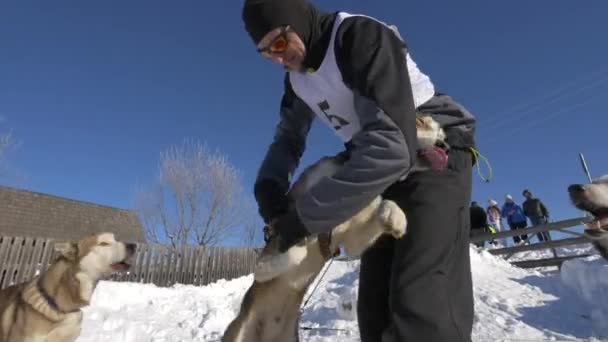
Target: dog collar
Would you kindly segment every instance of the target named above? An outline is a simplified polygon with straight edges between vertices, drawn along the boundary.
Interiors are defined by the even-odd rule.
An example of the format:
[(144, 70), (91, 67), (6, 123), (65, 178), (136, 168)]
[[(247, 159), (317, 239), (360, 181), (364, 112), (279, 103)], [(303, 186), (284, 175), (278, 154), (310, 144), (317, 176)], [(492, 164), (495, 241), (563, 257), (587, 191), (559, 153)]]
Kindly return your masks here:
[(333, 251), (331, 249), (331, 243), (332, 235), (330, 230), (329, 232), (325, 233), (320, 233), (317, 238), (320, 251), (321, 254), (325, 260), (328, 260), (334, 257), (339, 255), (340, 251), (339, 248)]
[(272, 227), (268, 224), (264, 226), (263, 231), (263, 235), (265, 243), (267, 243), (267, 244), (278, 235)]

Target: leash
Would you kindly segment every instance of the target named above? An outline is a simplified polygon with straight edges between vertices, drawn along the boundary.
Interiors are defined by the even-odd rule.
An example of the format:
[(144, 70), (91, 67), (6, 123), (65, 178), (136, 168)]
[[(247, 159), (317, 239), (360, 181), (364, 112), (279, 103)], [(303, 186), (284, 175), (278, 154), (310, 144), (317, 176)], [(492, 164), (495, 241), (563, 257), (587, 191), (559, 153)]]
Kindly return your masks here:
[(331, 258), (325, 267), (324, 271), (319, 278), (319, 279), (311, 291), (304, 303), (300, 309), (300, 314), (302, 314), (305, 308), (312, 297), (312, 296), (320, 284), (330, 267), (334, 259), (332, 258)]
[[(319, 279), (304, 302), (299, 311), (300, 315), (300, 318), (303, 313), (303, 312), (311, 298), (329, 269), (334, 259), (332, 258), (331, 257)], [(297, 329), (298, 340), (301, 340), (300, 331), (306, 331), (315, 330), (315, 328), (309, 327), (305, 327), (299, 326), (299, 317), (298, 319), (298, 323), (297, 324), (299, 328)]]

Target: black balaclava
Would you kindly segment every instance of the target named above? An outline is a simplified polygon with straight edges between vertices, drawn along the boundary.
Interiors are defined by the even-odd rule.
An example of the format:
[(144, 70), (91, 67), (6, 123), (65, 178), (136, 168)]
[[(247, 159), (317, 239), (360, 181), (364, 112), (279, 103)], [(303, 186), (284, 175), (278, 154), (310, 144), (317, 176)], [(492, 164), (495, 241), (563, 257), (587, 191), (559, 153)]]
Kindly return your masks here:
[(269, 32), (278, 27), (289, 25), (301, 38), (306, 44), (311, 36), (312, 17), (311, 19), (312, 6), (305, 0), (245, 0), (242, 16), (245, 26), (245, 28), (256, 45)]
[(318, 9), (306, 0), (245, 0), (242, 15), (246, 30), (256, 45), (269, 32), (278, 27), (289, 25), (299, 36), (302, 40), (307, 50), (306, 56), (303, 63), (306, 68), (318, 68), (321, 62), (329, 43), (332, 25), (334, 16), (326, 13)]

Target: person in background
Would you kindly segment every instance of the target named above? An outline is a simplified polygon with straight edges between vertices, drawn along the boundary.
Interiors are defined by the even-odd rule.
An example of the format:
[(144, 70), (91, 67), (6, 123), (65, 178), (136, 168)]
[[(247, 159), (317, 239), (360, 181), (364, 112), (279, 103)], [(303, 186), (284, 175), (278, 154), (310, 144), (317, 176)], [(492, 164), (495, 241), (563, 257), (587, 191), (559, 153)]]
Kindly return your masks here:
[[(498, 204), (498, 202), (491, 198), (488, 202), (488, 206), (486, 210), (487, 215), (488, 219), (488, 223), (494, 228), (497, 233), (502, 232), (502, 223), (501, 210)], [(498, 239), (498, 243), (505, 247), (507, 246), (507, 242), (506, 238)]]
[[(535, 226), (548, 223), (549, 217), (548, 211), (542, 201), (538, 198), (533, 197), (532, 193), (527, 189), (525, 189), (522, 194), (525, 199), (522, 205), (524, 214), (526, 217), (530, 219), (532, 226)], [(548, 231), (537, 233), (538, 240), (541, 242), (546, 241), (550, 241), (551, 239)]]
[[(469, 209), (470, 213), (470, 221), (471, 225), (470, 232), (470, 237), (482, 235), (489, 232), (487, 220), (487, 216), (485, 210), (475, 201), (473, 201)], [(485, 241), (475, 242), (476, 246), (481, 248), (485, 246)]]
[[(502, 217), (507, 219), (507, 223), (508, 223), (511, 230), (524, 229), (527, 227), (527, 220), (525, 216), (521, 207), (513, 201), (512, 195), (508, 194), (505, 197), (505, 202), (502, 207), (501, 214)], [(527, 242), (528, 237), (526, 233), (522, 235), (513, 237), (514, 243), (516, 245), (520, 245)]]

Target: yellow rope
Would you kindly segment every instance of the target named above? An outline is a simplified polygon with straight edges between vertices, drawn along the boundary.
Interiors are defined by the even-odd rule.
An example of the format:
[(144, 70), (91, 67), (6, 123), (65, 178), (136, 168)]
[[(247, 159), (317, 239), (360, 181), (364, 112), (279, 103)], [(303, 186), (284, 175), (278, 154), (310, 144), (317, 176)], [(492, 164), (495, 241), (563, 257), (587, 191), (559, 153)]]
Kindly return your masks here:
[[(488, 159), (479, 152), (479, 151), (472, 147), (468, 148), (470, 149), (473, 154), (473, 155), (476, 160), (477, 170), (480, 177), (484, 182), (488, 183), (492, 177), (492, 168)], [(488, 178), (484, 178), (481, 172), (480, 164), (478, 160), (480, 157), (484, 160), (488, 168), (489, 174)]]

